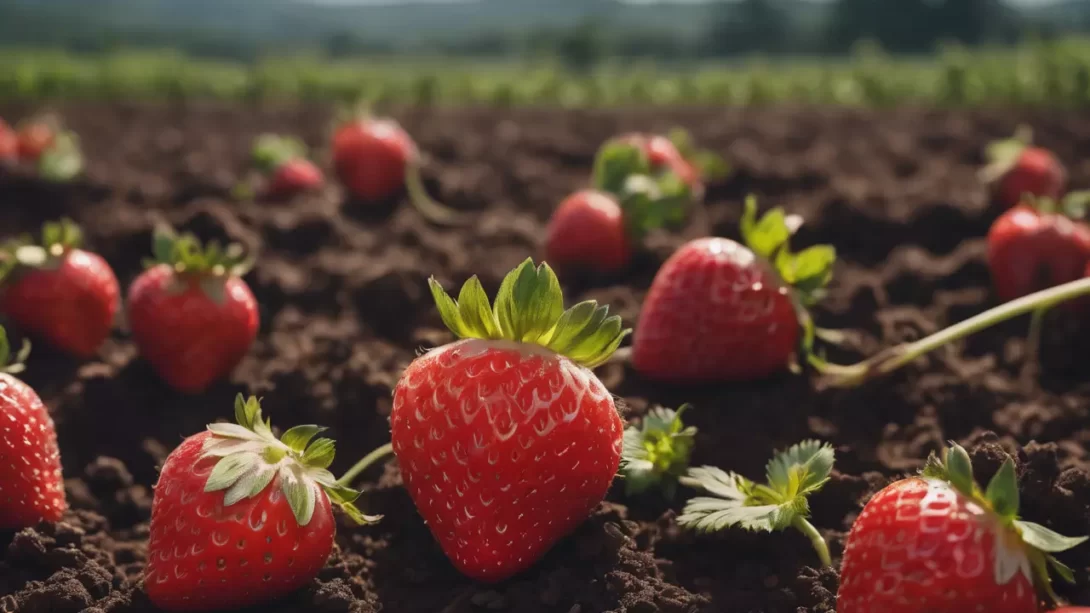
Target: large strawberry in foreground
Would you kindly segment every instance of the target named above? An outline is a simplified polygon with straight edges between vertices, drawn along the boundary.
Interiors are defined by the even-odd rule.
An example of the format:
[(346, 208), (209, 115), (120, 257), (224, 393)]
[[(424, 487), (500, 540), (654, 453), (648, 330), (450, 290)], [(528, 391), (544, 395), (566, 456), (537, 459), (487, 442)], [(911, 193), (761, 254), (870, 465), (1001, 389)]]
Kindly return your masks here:
[(1073, 548), (1087, 539), (1062, 536), (1042, 526), (1018, 519), (1019, 497), (1013, 460), (1008, 458), (984, 491), (975, 483), (968, 454), (955, 444), (941, 461), (933, 456), (922, 476), (899, 481), (883, 489), (869, 501), (853, 525), (846, 544), (837, 599), (837, 613), (964, 613), (976, 610), (991, 613), (1037, 613), (1041, 593), (1054, 600), (1049, 577), (1050, 567), (1069, 581), (1073, 572), (1049, 554)]
[(608, 308), (587, 300), (564, 311), (561, 289), (553, 272), (545, 263), (536, 268), (529, 259), (504, 278), (493, 308), (476, 276), (465, 283), (455, 303), (433, 279), (430, 284), (444, 322), (461, 340), (429, 351), (410, 365), (395, 388), (391, 422), (392, 442), (409, 494), (446, 554), (463, 574), (481, 581), (499, 581), (530, 567), (558, 540), (583, 522), (604, 497), (619, 466), (624, 428), (611, 394), (589, 369), (609, 358), (627, 333), (618, 316), (607, 316)]
[(213, 242), (203, 249), (195, 236), (178, 236), (162, 229), (156, 233), (153, 246), (156, 260), (129, 286), (127, 310), (129, 325), (140, 352), (168, 384), (183, 392), (198, 393), (234, 369), (248, 351), (256, 336), (259, 324), (258, 308), (253, 294), (241, 276), (249, 270), (251, 264), (237, 244), (222, 249)]
[(751, 380), (783, 370), (812, 357), (808, 352), (814, 330), (804, 308), (818, 300), (831, 276), (836, 251), (829, 245), (814, 246), (795, 254), (787, 246), (792, 230), (782, 210), (774, 209), (757, 221), (755, 200), (747, 199), (741, 230), (748, 247), (729, 239), (713, 237), (694, 240), (681, 247), (660, 268), (645, 299), (634, 335), (632, 357), (633, 366), (649, 379), (682, 383)]
[(154, 605), (172, 611), (230, 610), (271, 601), (307, 585), (325, 564), (333, 547), (336, 526), (331, 507), (334, 503), (359, 524), (379, 519), (363, 515), (353, 504), (360, 493), (340, 485), (327, 469), (334, 459), (334, 441), (315, 438), (324, 428), (308, 425), (291, 428), (278, 440), (263, 417), (257, 398), (237, 396), (235, 404), (236, 424), (212, 423), (207, 430), (186, 439), (167, 458), (155, 488), (149, 536), (144, 588)]
[(12, 361), (6, 330), (0, 327), (0, 432), (0, 530), (13, 530), (35, 525), (42, 521), (59, 521), (67, 507), (63, 485), (60, 458), (53, 421), (36, 392), (28, 385), (12, 375), (23, 370), (23, 362), (30, 351), (27, 343)]
[(68, 219), (43, 225), (41, 245), (31, 244), (28, 240), (18, 241), (4, 250), (7, 260), (0, 289), (0, 311), (12, 319), (22, 330), (38, 338), (43, 338), (55, 347), (81, 358), (92, 357), (111, 332), (120, 306), (120, 289), (115, 274), (107, 262), (99, 255), (81, 249), (82, 235), (78, 227)]

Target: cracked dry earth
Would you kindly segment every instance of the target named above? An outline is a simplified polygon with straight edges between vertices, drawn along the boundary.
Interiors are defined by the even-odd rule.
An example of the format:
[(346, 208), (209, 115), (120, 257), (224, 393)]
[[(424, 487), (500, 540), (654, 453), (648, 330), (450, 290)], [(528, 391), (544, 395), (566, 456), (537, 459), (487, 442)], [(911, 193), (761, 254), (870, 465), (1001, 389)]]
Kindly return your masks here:
[[(806, 108), (597, 112), (453, 110), (402, 113), (399, 117), (430, 157), (425, 172), (430, 190), (444, 201), (477, 215), (473, 225), (458, 232), (427, 226), (408, 205), (365, 207), (342, 202), (336, 187), (288, 203), (234, 202), (230, 188), (245, 176), (249, 141), (261, 131), (294, 132), (319, 147), (331, 115), (327, 109), (80, 104), (59, 109), (82, 138), (89, 160), (86, 180), (62, 187), (45, 187), (13, 172), (0, 176), (0, 227), (5, 236), (34, 230), (42, 221), (69, 214), (84, 226), (90, 246), (108, 259), (125, 285), (137, 274), (158, 219), (208, 238), (231, 238), (261, 251), (261, 261), (247, 278), (261, 304), (262, 326), (257, 342), (234, 376), (197, 397), (181, 397), (159, 383), (120, 330), (91, 362), (76, 363), (39, 346), (25, 376), (53, 412), (60, 442), (71, 510), (61, 523), (0, 535), (0, 611), (127, 613), (155, 610), (140, 590), (155, 469), (182, 438), (229, 414), (236, 392), (260, 394), (275, 424), (324, 423), (338, 442), (337, 472), (387, 440), (392, 387), (417, 350), (449, 341), (425, 285), (432, 273), (449, 288), (477, 273), (491, 294), (506, 271), (538, 250), (547, 216), (564, 195), (584, 184), (597, 144), (620, 130), (689, 127), (702, 145), (723, 153), (737, 169), (731, 179), (708, 190), (709, 205), (680, 235), (656, 234), (628, 272), (609, 278), (565, 278), (569, 300), (592, 298), (612, 304), (631, 326), (657, 266), (685, 239), (710, 234), (735, 237), (743, 196), (749, 192), (806, 218), (800, 243), (831, 242), (842, 254), (830, 294), (815, 314), (820, 326), (849, 330), (847, 346), (829, 356), (846, 362), (965, 318), (992, 305), (982, 237), (997, 214), (975, 177), (986, 141), (1008, 135), (1020, 121), (1033, 124), (1038, 140), (1069, 162), (1074, 187), (1090, 188), (1090, 115), (1066, 113), (823, 110)], [(758, 477), (771, 451), (812, 436), (836, 445), (836, 473), (812, 503), (814, 520), (838, 558), (848, 529), (867, 497), (952, 439), (970, 446), (981, 480), (996, 470), (1005, 449), (1018, 458), (1025, 516), (1068, 535), (1090, 534), (1090, 366), (1080, 351), (1090, 338), (1071, 318), (1050, 322), (1039, 387), (1019, 384), (1026, 321), (1000, 326), (861, 389), (817, 392), (808, 378), (785, 375), (753, 384), (691, 388), (657, 386), (620, 364), (603, 367), (599, 375), (633, 421), (655, 404), (694, 403), (689, 420), (700, 429), (694, 460)], [(588, 520), (527, 573), (494, 586), (477, 585), (461, 577), (444, 558), (402, 488), (396, 461), (366, 474), (365, 510), (387, 516), (378, 526), (355, 529), (342, 522), (334, 555), (309, 587), (260, 611), (654, 613), (695, 612), (830, 613), (835, 603), (837, 572), (819, 569), (809, 545), (796, 534), (755, 535), (734, 531), (703, 538), (680, 531), (674, 520), (681, 501), (624, 498), (617, 487)], [(1090, 546), (1060, 556), (1076, 570), (1077, 583), (1060, 591), (1075, 603), (1090, 604)], [(7, 104), (0, 115), (15, 121), (32, 109)]]

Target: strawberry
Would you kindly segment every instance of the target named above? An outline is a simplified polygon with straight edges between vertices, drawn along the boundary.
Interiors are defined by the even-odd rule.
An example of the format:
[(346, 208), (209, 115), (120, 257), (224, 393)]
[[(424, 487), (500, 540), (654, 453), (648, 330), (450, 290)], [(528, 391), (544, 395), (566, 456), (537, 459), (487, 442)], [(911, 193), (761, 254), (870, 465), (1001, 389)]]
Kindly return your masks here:
[(16, 134), (7, 123), (0, 119), (0, 162), (16, 160), (18, 156), (18, 140)]
[(192, 234), (179, 237), (166, 230), (156, 232), (153, 245), (155, 257), (148, 269), (135, 279), (128, 292), (128, 318), (133, 337), (141, 353), (168, 384), (182, 392), (198, 393), (234, 369), (248, 351), (256, 336), (259, 323), (258, 307), (251, 290), (241, 277), (253, 263), (243, 257), (241, 246), (232, 245), (223, 250), (214, 242), (204, 249)]
[(729, 169), (725, 161), (717, 155), (709, 151), (696, 149), (691, 136), (685, 129), (676, 128), (667, 135), (636, 133), (624, 134), (615, 141), (639, 148), (647, 158), (653, 172), (657, 173), (667, 171), (674, 173), (689, 187), (690, 192), (695, 200), (702, 199), (704, 191), (704, 181), (722, 179), (728, 174)]
[(1031, 146), (1032, 132), (1028, 127), (1021, 126), (1012, 138), (990, 143), (987, 149), (988, 164), (981, 172), (981, 177), (985, 182), (995, 186), (997, 199), (1002, 207), (1009, 208), (1019, 204), (1027, 194), (1040, 198), (1058, 199), (1063, 193), (1067, 178), (1066, 170), (1059, 160), (1047, 149)]
[(545, 259), (557, 268), (564, 269), (578, 266), (602, 272), (612, 272), (622, 269), (629, 261), (631, 254), (630, 240), (625, 229), (621, 207), (612, 195), (594, 190), (582, 190), (571, 195), (562, 202), (553, 214), (546, 230)]
[(59, 522), (67, 507), (63, 483), (61, 463), (53, 421), (36, 392), (24, 382), (13, 376), (24, 369), (24, 362), (30, 351), (30, 344), (25, 342), (13, 361), (6, 331), (0, 326), (0, 530), (15, 530), (35, 525), (42, 521)]
[(766, 466), (766, 484), (756, 483), (740, 475), (709, 466), (690, 469), (683, 479), (684, 484), (704, 491), (712, 495), (694, 498), (688, 501), (677, 521), (680, 526), (703, 533), (715, 532), (734, 527), (754, 532), (782, 531), (790, 527), (807, 537), (823, 565), (831, 567), (831, 559), (827, 544), (821, 534), (809, 521), (809, 496), (821, 490), (829, 479), (835, 459), (833, 447), (815, 440), (807, 440), (775, 454)]
[(1002, 301), (1009, 301), (1036, 291), (1078, 279), (1082, 276), (1090, 260), (1090, 225), (1069, 218), (1065, 211), (1081, 216), (1077, 211), (1089, 198), (1090, 192), (1071, 193), (1061, 204), (1048, 199), (1028, 199), (1026, 203), (1011, 208), (995, 221), (988, 233), (988, 261), (997, 295)]
[(749, 247), (725, 238), (701, 238), (685, 244), (666, 261), (656, 275), (643, 304), (632, 347), (633, 366), (648, 378), (671, 382), (751, 381), (797, 364), (800, 352), (813, 364), (820, 361), (808, 352), (814, 332), (804, 307), (816, 302), (830, 279), (836, 251), (830, 246), (820, 244), (793, 255), (787, 244), (792, 231), (782, 210), (776, 208), (757, 221), (755, 199), (749, 198), (742, 221), (742, 233)]
[(586, 269), (600, 273), (612, 273), (623, 269), (629, 262), (633, 249), (651, 229), (680, 223), (687, 215), (690, 202), (690, 189), (675, 175), (667, 174), (652, 178), (648, 161), (642, 150), (622, 142), (614, 142), (602, 147), (595, 160), (594, 181), (596, 189), (581, 190), (565, 199), (553, 214), (546, 231), (545, 248), (546, 261), (561, 270)]
[(420, 174), (420, 156), (415, 143), (396, 121), (386, 118), (378, 119), (363, 115), (342, 124), (335, 130), (332, 141), (332, 156), (336, 175), (352, 197), (364, 203), (373, 203), (390, 200), (403, 186), (408, 192), (412, 203), (425, 218), (435, 223), (449, 224), (460, 221), (460, 214), (436, 202), (427, 195)]
[(284, 162), (278, 166), (272, 174), (266, 189), (267, 195), (272, 198), (287, 198), (299, 193), (318, 190), (323, 184), (324, 178), (320, 169), (310, 161), (304, 158), (296, 158)]
[(44, 152), (53, 145), (57, 136), (58, 130), (55, 120), (48, 118), (34, 119), (19, 126), (16, 134), (18, 155), (21, 160), (32, 163), (38, 162)]
[(967, 611), (987, 611), (991, 613), (1036, 613), (1039, 609), (1037, 588), (1054, 599), (1049, 576), (1049, 566), (1070, 581), (1072, 571), (1049, 554), (1073, 548), (1087, 539), (1064, 537), (1044, 527), (1018, 518), (1019, 497), (1014, 462), (1009, 457), (984, 491), (974, 481), (969, 456), (963, 448), (954, 444), (940, 461), (933, 455), (922, 476), (897, 481), (876, 494), (866, 505), (850, 530), (844, 554), (836, 610), (840, 613), (963, 613)]
[(618, 316), (607, 316), (609, 308), (588, 300), (564, 311), (562, 294), (555, 274), (545, 263), (536, 268), (528, 259), (503, 280), (493, 308), (476, 276), (465, 283), (455, 303), (434, 279), (429, 282), (444, 322), (461, 340), (429, 351), (409, 365), (395, 388), (391, 420), (391, 438), (408, 492), (442, 549), (460, 571), (473, 579), (491, 582), (510, 577), (534, 564), (553, 544), (583, 522), (604, 497), (619, 466), (624, 426), (611, 395), (590, 369), (608, 359), (627, 334)]
[(277, 440), (268, 421), (263, 421), (259, 402), (254, 396), (245, 401), (240, 393), (234, 402), (237, 424), (211, 423), (205, 431), (187, 438), (166, 459), (154, 492), (144, 584), (148, 597), (157, 607), (172, 611), (228, 610), (269, 602), (307, 585), (325, 564), (333, 547), (336, 525), (331, 506), (336, 504), (357, 523), (376, 521), (378, 517), (363, 515), (353, 504), (360, 494), (338, 483), (327, 469), (334, 459), (334, 441), (313, 438), (325, 429), (311, 425), (294, 427)]
[(306, 145), (298, 139), (271, 134), (264, 134), (256, 139), (252, 153), (254, 164), (269, 177), (265, 192), (268, 197), (277, 199), (288, 198), (302, 192), (316, 190), (322, 186), (324, 178), (320, 169), (306, 158)]
[(0, 310), (21, 328), (30, 334), (44, 339), (57, 348), (81, 358), (92, 357), (111, 332), (120, 304), (120, 289), (115, 274), (107, 262), (98, 255), (79, 248), (82, 238), (79, 228), (69, 219), (54, 223), (46, 223), (43, 228), (41, 246), (19, 241), (6, 248), (7, 265), (0, 291)]

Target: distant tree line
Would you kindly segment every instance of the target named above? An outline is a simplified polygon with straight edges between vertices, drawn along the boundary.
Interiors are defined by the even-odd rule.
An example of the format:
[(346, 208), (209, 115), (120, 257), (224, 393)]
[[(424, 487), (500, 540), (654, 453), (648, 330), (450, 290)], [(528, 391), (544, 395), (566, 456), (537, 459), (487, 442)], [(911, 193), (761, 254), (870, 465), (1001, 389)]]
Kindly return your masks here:
[[(929, 52), (945, 41), (969, 45), (1013, 43), (1029, 35), (1044, 37), (1090, 30), (1090, 1), (1070, 0), (1063, 14), (1044, 21), (1009, 8), (998, 0), (835, 0), (817, 19), (803, 20), (793, 13), (799, 4), (790, 0), (741, 0), (721, 4), (701, 35), (689, 37), (647, 26), (619, 28), (604, 20), (589, 20), (571, 27), (541, 27), (520, 31), (488, 31), (446, 39), (394, 43), (371, 40), (348, 29), (327, 34), (297, 45), (299, 50), (316, 51), (335, 59), (390, 54), (440, 54), (473, 57), (547, 56), (560, 58), (573, 65), (586, 66), (607, 58), (646, 58), (685, 60), (751, 54), (843, 54), (863, 39), (893, 53)], [(42, 22), (40, 29), (28, 28), (26, 21), (4, 13), (20, 6), (17, 0), (6, 9), (0, 1), (0, 44), (30, 40), (36, 44), (55, 46), (78, 52), (100, 52), (133, 47), (172, 47), (192, 56), (250, 61), (270, 51), (284, 52), (283, 40), (273, 43), (259, 36), (244, 36), (229, 28), (217, 32), (189, 31), (104, 30), (88, 27), (79, 19), (65, 21), (57, 14)]]

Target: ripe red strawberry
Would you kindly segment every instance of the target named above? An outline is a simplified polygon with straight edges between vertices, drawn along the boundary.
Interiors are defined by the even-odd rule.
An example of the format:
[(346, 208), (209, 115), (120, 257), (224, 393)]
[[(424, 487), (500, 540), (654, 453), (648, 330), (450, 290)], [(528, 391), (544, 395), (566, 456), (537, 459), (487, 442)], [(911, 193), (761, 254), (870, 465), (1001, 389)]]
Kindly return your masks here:
[(830, 280), (835, 253), (831, 246), (819, 245), (792, 255), (787, 245), (791, 233), (782, 210), (775, 209), (756, 222), (756, 202), (749, 198), (741, 228), (749, 248), (726, 238), (701, 238), (685, 244), (661, 266), (645, 299), (634, 336), (632, 358), (634, 367), (650, 379), (684, 383), (749, 380), (766, 376), (797, 363), (800, 352), (809, 360), (810, 324), (803, 307), (817, 301), (825, 284)]
[(410, 137), (395, 120), (360, 116), (339, 126), (334, 133), (332, 141), (332, 156), (336, 175), (352, 197), (365, 203), (387, 201), (396, 195), (402, 187), (406, 188), (413, 204), (426, 219), (436, 223), (453, 223), (459, 220), (459, 214), (432, 200), (424, 188), (420, 174), (418, 149)]
[[(1070, 218), (1061, 211), (1062, 207), (1051, 200), (1039, 199), (1010, 209), (996, 220), (988, 233), (988, 261), (997, 295), (1004, 302), (1044, 289), (1081, 278), (1090, 262), (1090, 225)], [(1081, 194), (1073, 194), (1064, 202), (1071, 203), (1080, 199)]]
[(584, 269), (602, 273), (616, 272), (628, 265), (634, 246), (639, 244), (647, 232), (655, 228), (678, 224), (686, 218), (691, 201), (691, 193), (685, 184), (674, 174), (652, 176), (648, 161), (641, 149), (619, 141), (603, 145), (596, 158), (593, 182), (597, 189), (582, 190), (566, 198), (553, 214), (546, 233), (545, 246), (546, 260), (561, 271)]
[(411, 363), (396, 386), (391, 417), (392, 445), (400, 464), (406, 488), (442, 549), (462, 573), (481, 581), (499, 581), (530, 567), (557, 541), (583, 522), (605, 495), (618, 468), (624, 428), (611, 395), (590, 369), (609, 358), (627, 333), (617, 316), (607, 317), (608, 308), (587, 300), (564, 312), (560, 286), (550, 267), (526, 261), (505, 278), (492, 308), (476, 276), (464, 284), (456, 304), (433, 278), (430, 284), (444, 322), (462, 340), (434, 349)]
[(6, 332), (0, 327), (0, 448), (0, 530), (13, 530), (31, 526), (43, 521), (59, 521), (66, 509), (66, 504), (60, 459), (53, 422), (47, 410), (33, 389), (12, 375), (23, 370), (23, 362), (29, 353), (29, 344), (25, 343), (13, 362)]
[(721, 179), (729, 173), (728, 165), (721, 157), (709, 151), (696, 149), (690, 134), (682, 129), (676, 128), (668, 135), (637, 133), (630, 133), (617, 138), (619, 142), (640, 148), (647, 158), (653, 173), (668, 171), (679, 177), (689, 188), (693, 198), (697, 200), (703, 199), (704, 181)]
[(17, 242), (5, 250), (8, 262), (0, 289), (0, 310), (27, 333), (44, 339), (56, 348), (81, 358), (92, 357), (111, 332), (119, 308), (120, 294), (119, 284), (109, 264), (98, 255), (79, 248), (82, 238), (79, 228), (69, 219), (43, 225), (42, 245), (33, 245), (26, 241)]
[(269, 177), (266, 189), (266, 195), (272, 198), (289, 198), (299, 193), (319, 189), (324, 182), (324, 178), (320, 169), (306, 158), (306, 145), (297, 138), (265, 133), (256, 139), (252, 152), (253, 163), (265, 174)]
[(251, 262), (244, 258), (238, 244), (223, 250), (214, 243), (202, 250), (198, 240), (190, 235), (178, 237), (167, 231), (156, 232), (154, 243), (155, 259), (147, 270), (135, 279), (128, 291), (128, 319), (133, 337), (141, 353), (168, 384), (182, 392), (198, 393), (234, 369), (248, 351), (256, 336), (259, 323), (257, 304), (248, 286), (241, 276), (249, 270)]
[(974, 481), (968, 453), (955, 444), (940, 461), (933, 457), (922, 477), (900, 480), (876, 494), (864, 508), (851, 529), (845, 549), (836, 609), (840, 613), (964, 613), (971, 610), (993, 613), (1035, 613), (1039, 610), (1037, 588), (1054, 599), (1049, 577), (1049, 566), (1070, 581), (1072, 571), (1048, 554), (1070, 549), (1087, 539), (1064, 537), (1042, 526), (1018, 519), (1019, 496), (1013, 460), (1008, 458), (984, 492)]
[(16, 134), (7, 123), (0, 119), (0, 162), (3, 162), (17, 159), (18, 155), (18, 140)]
[(35, 119), (18, 127), (16, 135), (17, 141), (18, 156), (23, 162), (36, 163), (46, 150), (54, 144), (58, 131), (57, 127), (54, 121), (50, 119)]
[(545, 257), (548, 262), (559, 269), (584, 268), (604, 273), (620, 270), (628, 263), (631, 255), (631, 245), (625, 226), (621, 207), (613, 196), (596, 190), (582, 190), (566, 198), (554, 212), (546, 231), (545, 248)]
[(155, 487), (144, 587), (151, 601), (158, 607), (172, 611), (230, 610), (272, 601), (307, 585), (325, 564), (333, 547), (336, 526), (330, 503), (337, 505), (359, 524), (379, 519), (363, 515), (353, 504), (360, 493), (338, 484), (328, 469), (334, 457), (334, 441), (326, 439), (311, 440), (324, 429), (316, 426), (300, 426), (290, 429), (278, 440), (262, 417), (258, 399), (238, 396), (235, 402), (236, 424), (217, 423), (183, 441), (167, 458)]
[(995, 186), (997, 199), (1003, 208), (1010, 208), (1020, 203), (1026, 195), (1040, 198), (1059, 199), (1063, 193), (1067, 178), (1066, 170), (1059, 160), (1047, 149), (1031, 146), (1032, 134), (1028, 127), (1020, 127), (1013, 137), (990, 144), (987, 150), (988, 166), (983, 169), (981, 176), (987, 182)]
[(312, 191), (320, 189), (325, 179), (320, 169), (310, 161), (304, 158), (295, 158), (280, 164), (273, 172), (266, 189), (268, 196), (274, 198), (287, 198), (303, 192)]

